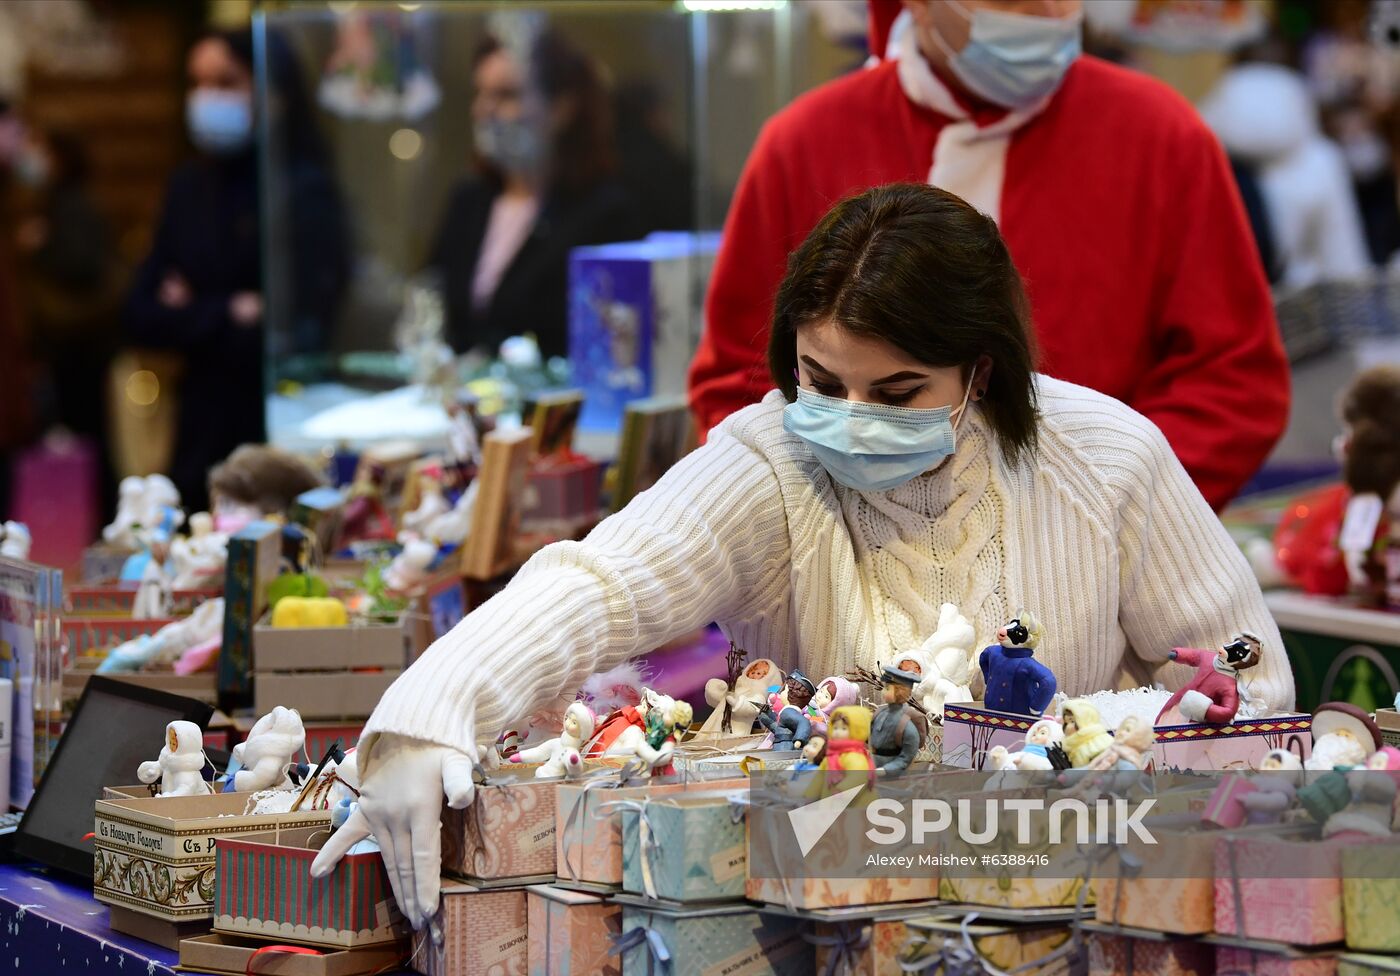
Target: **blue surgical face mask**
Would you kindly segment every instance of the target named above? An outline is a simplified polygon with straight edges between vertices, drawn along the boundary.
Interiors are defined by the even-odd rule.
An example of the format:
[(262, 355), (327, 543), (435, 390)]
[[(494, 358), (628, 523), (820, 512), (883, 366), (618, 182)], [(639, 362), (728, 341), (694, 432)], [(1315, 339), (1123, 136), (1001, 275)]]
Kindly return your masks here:
[(195, 89), (187, 95), (186, 120), (191, 140), (199, 150), (215, 154), (230, 154), (243, 150), (252, 142), (253, 124), (251, 98), (247, 93), (202, 89)]
[(784, 428), (805, 441), (834, 480), (849, 488), (864, 491), (885, 491), (899, 486), (932, 469), (955, 452), (957, 427), (965, 413), (971, 389), (971, 378), (954, 422), (952, 407), (918, 409), (857, 402), (827, 397), (799, 387), (796, 402), (788, 404), (784, 411)]
[(986, 8), (969, 11), (956, 0), (945, 0), (971, 24), (969, 40), (961, 51), (954, 51), (935, 29), (930, 33), (947, 58), (949, 68), (969, 92), (995, 104), (1011, 109), (1028, 108), (1054, 91), (1081, 50), (1082, 11), (1070, 17), (1037, 16)]

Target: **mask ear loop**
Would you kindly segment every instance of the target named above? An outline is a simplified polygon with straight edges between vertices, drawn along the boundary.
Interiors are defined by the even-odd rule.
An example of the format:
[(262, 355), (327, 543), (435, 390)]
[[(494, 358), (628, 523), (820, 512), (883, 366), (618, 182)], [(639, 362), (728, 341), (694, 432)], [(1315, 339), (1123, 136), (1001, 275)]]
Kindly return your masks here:
[(973, 373), (969, 378), (969, 381), (965, 391), (964, 397), (958, 409), (958, 417), (953, 423), (953, 430), (956, 432), (960, 426), (966, 412), (966, 408), (969, 401), (975, 379), (975, 367)]

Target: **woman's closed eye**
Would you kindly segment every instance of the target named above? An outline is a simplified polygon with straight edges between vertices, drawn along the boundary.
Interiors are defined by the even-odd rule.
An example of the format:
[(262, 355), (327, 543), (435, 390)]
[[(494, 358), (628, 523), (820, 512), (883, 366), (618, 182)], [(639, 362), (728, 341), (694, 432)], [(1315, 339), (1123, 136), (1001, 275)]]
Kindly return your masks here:
[(916, 387), (908, 390), (892, 391), (882, 391), (880, 395), (884, 402), (891, 405), (903, 405), (909, 403), (922, 391), (923, 387)]

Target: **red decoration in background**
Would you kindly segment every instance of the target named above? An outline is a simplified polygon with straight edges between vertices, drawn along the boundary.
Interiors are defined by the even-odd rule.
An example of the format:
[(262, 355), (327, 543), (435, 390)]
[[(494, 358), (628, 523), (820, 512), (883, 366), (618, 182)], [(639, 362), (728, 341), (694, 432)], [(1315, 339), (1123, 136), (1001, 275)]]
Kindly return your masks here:
[[(1274, 536), (1275, 552), (1279, 564), (1292, 582), (1311, 595), (1341, 596), (1348, 592), (1350, 585), (1342, 553), (1338, 547), (1339, 534), (1351, 492), (1344, 484), (1336, 484), (1307, 494), (1294, 501), (1282, 517)], [(1390, 530), (1384, 518), (1377, 537), (1385, 538)]]

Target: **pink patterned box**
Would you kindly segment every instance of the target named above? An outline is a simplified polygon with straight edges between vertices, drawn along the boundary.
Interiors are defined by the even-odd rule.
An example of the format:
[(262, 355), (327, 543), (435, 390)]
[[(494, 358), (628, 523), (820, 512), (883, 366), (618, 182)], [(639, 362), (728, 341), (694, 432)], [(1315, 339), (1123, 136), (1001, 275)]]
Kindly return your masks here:
[(621, 969), (620, 957), (610, 954), (613, 938), (621, 932), (621, 907), (594, 896), (553, 886), (540, 885), (527, 887), (528, 941), (528, 976), (619, 976)]
[(816, 923), (812, 939), (816, 946), (815, 971), (819, 973), (840, 973), (849, 976), (884, 976), (901, 973), (900, 960), (910, 937), (904, 919)]
[(442, 870), (447, 874), (473, 880), (490, 881), (550, 877), (555, 874), (555, 791), (562, 781), (551, 779), (535, 779), (533, 766), (492, 772), (489, 782), (477, 786), (475, 800), (464, 811), (444, 808), (442, 816)]
[[(1163, 726), (1156, 729), (1155, 760), (1158, 770), (1171, 768), (1201, 770), (1253, 769), (1270, 749), (1288, 747), (1294, 739), (1304, 758), (1311, 753), (1311, 715), (1296, 714), (1257, 719), (1242, 719), (1223, 726), (1196, 724)], [(1008, 748), (1021, 744), (1034, 718), (985, 709), (978, 703), (946, 706), (944, 723), (941, 761), (946, 764), (982, 769), (986, 754), (993, 746), (1002, 745)]]
[(1338, 969), (1338, 957), (1332, 954), (1314, 955), (1297, 955), (1254, 948), (1242, 948), (1220, 945), (1216, 949), (1215, 965), (1217, 974), (1248, 974), (1252, 976), (1336, 976)]
[(1156, 844), (1131, 843), (1127, 851), (1142, 861), (1143, 869), (1137, 877), (1118, 877), (1112, 866), (1095, 879), (1096, 897), (1096, 919), (1099, 923), (1187, 935), (1205, 934), (1213, 931), (1215, 919), (1215, 836), (1199, 829), (1175, 830), (1152, 828)]
[[(1215, 846), (1215, 931), (1220, 934), (1302, 946), (1321, 945), (1342, 941), (1345, 934), (1343, 915), (1342, 851), (1366, 840), (1340, 839), (1319, 840), (1269, 833), (1249, 834), (1241, 833), (1217, 838)], [(1297, 869), (1300, 878), (1278, 878), (1280, 863)], [(1237, 919), (1237, 904), (1243, 909), (1243, 919)]]
[(1214, 976), (1216, 970), (1215, 947), (1192, 940), (1159, 940), (1092, 932), (1089, 937), (1089, 976)]
[(426, 976), (525, 976), (527, 968), (527, 928), (526, 897), (524, 889), (484, 889), (460, 883), (444, 882), (437, 921), (442, 926), (444, 945), (435, 948), (427, 928), (414, 935), (412, 968)]

